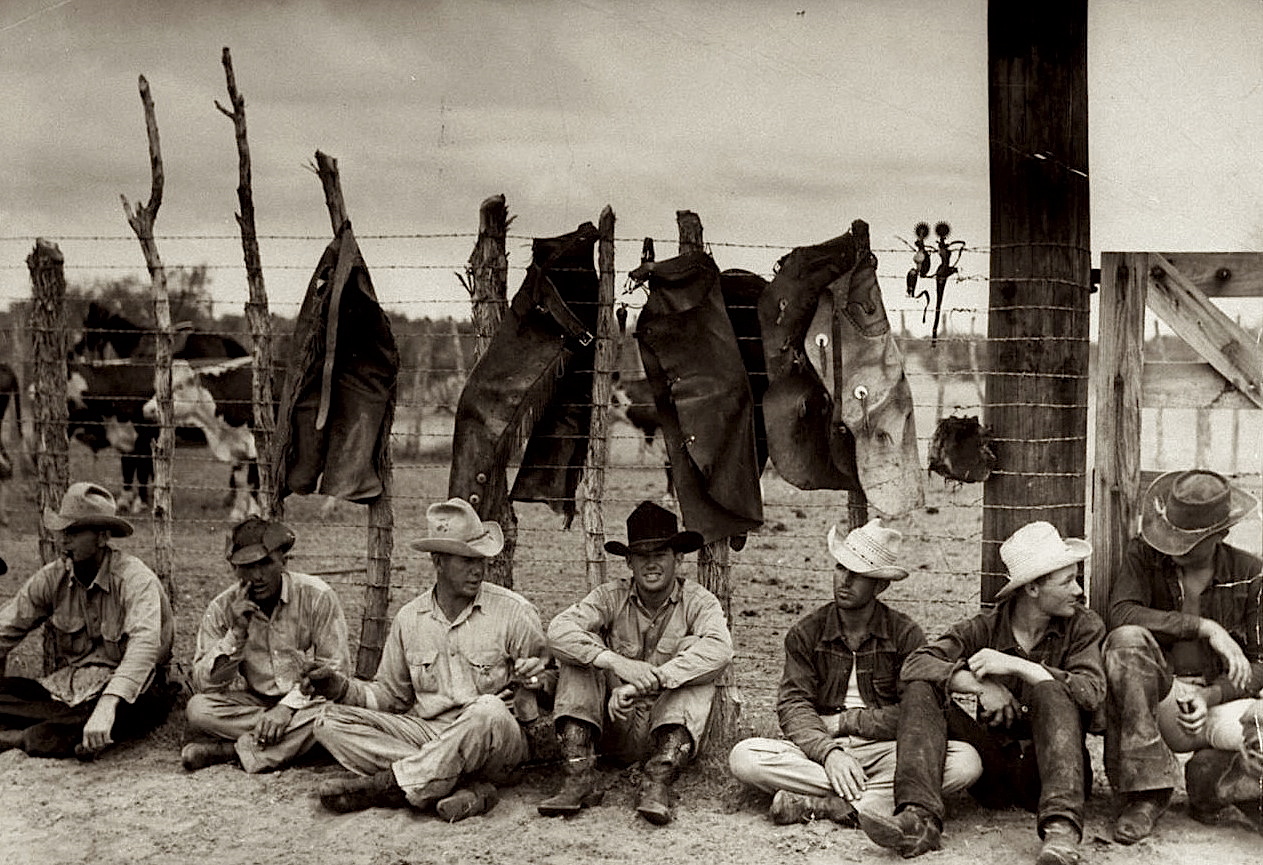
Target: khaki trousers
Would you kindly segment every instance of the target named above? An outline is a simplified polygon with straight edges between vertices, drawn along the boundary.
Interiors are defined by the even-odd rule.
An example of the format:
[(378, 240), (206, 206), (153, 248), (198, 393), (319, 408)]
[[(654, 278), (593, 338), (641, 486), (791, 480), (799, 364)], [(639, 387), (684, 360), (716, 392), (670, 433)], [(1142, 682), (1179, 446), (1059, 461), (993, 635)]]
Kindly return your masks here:
[(315, 744), (314, 723), (324, 703), (319, 703), (296, 711), (282, 737), (271, 746), (260, 746), (255, 742), (254, 729), (263, 713), (279, 702), (279, 698), (270, 698), (242, 691), (199, 693), (190, 698), (185, 711), (190, 730), (222, 739), (234, 741), (237, 754), (243, 769), (248, 773), (258, 773), (278, 768), (305, 753)]

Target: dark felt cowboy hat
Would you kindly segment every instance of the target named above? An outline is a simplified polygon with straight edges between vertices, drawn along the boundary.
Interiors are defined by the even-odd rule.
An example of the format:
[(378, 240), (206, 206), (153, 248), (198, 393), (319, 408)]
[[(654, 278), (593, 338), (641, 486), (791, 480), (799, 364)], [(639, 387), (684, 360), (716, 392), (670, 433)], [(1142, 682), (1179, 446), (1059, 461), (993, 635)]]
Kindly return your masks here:
[(1142, 501), (1141, 536), (1151, 547), (1167, 555), (1183, 555), (1208, 536), (1231, 527), (1253, 511), (1258, 503), (1254, 496), (1232, 485), (1221, 475), (1210, 471), (1197, 469), (1165, 473), (1152, 482)]
[(283, 554), (293, 548), (296, 538), (292, 530), (281, 522), (265, 520), (257, 516), (251, 516), (235, 526), (228, 535), (225, 556), (229, 563), (235, 565), (248, 565), (262, 560), (275, 553)]
[(462, 498), (454, 497), (446, 501), (429, 505), (426, 514), (429, 534), (421, 539), (411, 542), (410, 546), (417, 551), (445, 553), (470, 558), (489, 558), (498, 554), (504, 547), (504, 535), (498, 522), (481, 520), (471, 504)]
[(702, 535), (693, 531), (679, 531), (677, 517), (673, 513), (650, 501), (642, 501), (626, 519), (628, 541), (627, 545), (617, 541), (607, 541), (604, 548), (608, 552), (625, 557), (632, 553), (652, 553), (671, 548), (678, 553), (687, 553), (699, 549), (703, 543)]
[(95, 528), (108, 531), (113, 537), (128, 537), (134, 532), (131, 522), (117, 516), (117, 505), (111, 493), (100, 485), (88, 482), (78, 482), (71, 485), (64, 495), (58, 512), (46, 507), (43, 516), (44, 526), (52, 531), (63, 531), (81, 528)]

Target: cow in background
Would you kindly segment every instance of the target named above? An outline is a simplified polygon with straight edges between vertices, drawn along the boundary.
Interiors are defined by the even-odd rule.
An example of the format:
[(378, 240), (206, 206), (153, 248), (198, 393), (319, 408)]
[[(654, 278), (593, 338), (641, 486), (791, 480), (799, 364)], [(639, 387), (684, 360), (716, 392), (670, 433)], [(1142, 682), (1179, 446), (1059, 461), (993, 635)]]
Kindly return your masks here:
[(3, 434), (3, 425), (11, 401), (14, 409), (14, 417), (19, 443), (22, 439), (21, 390), (16, 373), (8, 363), (0, 363), (0, 525), (8, 525), (7, 506), (7, 486), (14, 473), (13, 462), (5, 446)]
[[(621, 421), (635, 428), (640, 434), (639, 452), (642, 459), (652, 450), (655, 439), (662, 427), (652, 388), (647, 379), (625, 379), (616, 369), (611, 376), (611, 402), (610, 409), (611, 427), (613, 421)], [(674, 490), (669, 457), (664, 456), (664, 465), (667, 481), (667, 496), (674, 497)]]

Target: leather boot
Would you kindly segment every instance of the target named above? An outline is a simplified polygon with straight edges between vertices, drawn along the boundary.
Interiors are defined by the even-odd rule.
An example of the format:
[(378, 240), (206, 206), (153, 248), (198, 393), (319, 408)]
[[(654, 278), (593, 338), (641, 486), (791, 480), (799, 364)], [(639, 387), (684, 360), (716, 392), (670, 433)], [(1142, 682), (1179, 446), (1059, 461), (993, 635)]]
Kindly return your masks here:
[(938, 820), (927, 810), (917, 805), (910, 805), (890, 817), (860, 812), (858, 817), (861, 830), (878, 846), (897, 851), (904, 858), (913, 858), (928, 852), (941, 849), (941, 827)]
[(181, 765), (187, 771), (197, 771), (212, 765), (232, 762), (237, 759), (235, 743), (230, 741), (200, 741), (187, 743), (181, 750)]
[(603, 800), (603, 792), (596, 789), (595, 767), (594, 729), (588, 723), (565, 717), (560, 723), (559, 738), (563, 762), (564, 782), (558, 793), (540, 803), (536, 809), (541, 816), (568, 816), (576, 814), (583, 808), (598, 805)]
[(654, 731), (654, 747), (650, 756), (644, 760), (642, 768), (643, 775), (636, 807), (637, 812), (649, 822), (655, 825), (667, 825), (671, 820), (671, 787), (678, 776), (680, 770), (690, 757), (693, 750), (692, 736), (683, 726), (670, 725)]
[(322, 784), (317, 793), (323, 806), (340, 814), (376, 807), (387, 807), (398, 808), (407, 807), (408, 803), (404, 791), (398, 786), (392, 769), (386, 769), (365, 777), (355, 777), (331, 780)]
[(1035, 865), (1077, 865), (1080, 861), (1079, 844), (1081, 840), (1081, 832), (1073, 823), (1063, 818), (1050, 818), (1042, 828), (1043, 842)]
[(814, 820), (827, 819), (848, 828), (858, 828), (856, 809), (850, 803), (835, 794), (821, 796), (801, 794), (786, 790), (780, 790), (774, 795), (769, 811), (772, 822), (778, 825), (785, 825), (810, 822)]
[(479, 782), (467, 787), (462, 787), (437, 802), (435, 808), (439, 817), (449, 823), (458, 822), (466, 818), (487, 813), (499, 802), (499, 796), (495, 786), (486, 782)]
[(1185, 777), (1191, 817), (1205, 823), (1218, 822), (1220, 812), (1225, 808), (1239, 803), (1263, 800), (1263, 779), (1249, 772), (1238, 752), (1207, 748), (1196, 752), (1185, 765)]

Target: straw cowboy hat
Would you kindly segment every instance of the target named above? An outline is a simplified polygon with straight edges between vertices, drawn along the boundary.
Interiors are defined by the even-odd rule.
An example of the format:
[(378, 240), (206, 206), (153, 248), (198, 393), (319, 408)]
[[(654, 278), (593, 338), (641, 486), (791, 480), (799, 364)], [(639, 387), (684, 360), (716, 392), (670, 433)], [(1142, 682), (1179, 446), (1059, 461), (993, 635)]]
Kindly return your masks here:
[(1063, 539), (1056, 527), (1045, 521), (1035, 521), (1020, 528), (1000, 545), (1000, 556), (1008, 571), (1008, 583), (996, 593), (995, 600), (1000, 600), (1008, 596), (1018, 588), (1066, 566), (1080, 562), (1090, 556), (1092, 548), (1085, 540), (1075, 538)]
[(633, 553), (641, 554), (658, 552), (665, 549), (671, 549), (678, 553), (687, 553), (699, 549), (703, 543), (702, 535), (693, 531), (679, 531), (677, 518), (674, 513), (650, 501), (642, 501), (626, 519), (628, 544), (617, 541), (607, 541), (604, 548), (608, 552), (625, 557)]
[(1231, 527), (1251, 512), (1259, 504), (1252, 495), (1232, 485), (1222, 475), (1204, 470), (1167, 472), (1151, 483), (1142, 501), (1141, 536), (1151, 547), (1167, 555), (1183, 555), (1208, 536)]
[(135, 531), (130, 522), (117, 516), (117, 505), (111, 493), (99, 485), (88, 482), (78, 482), (70, 486), (64, 495), (58, 512), (46, 507), (43, 516), (43, 523), (50, 531), (62, 531), (80, 528), (94, 528), (106, 530), (114, 537), (128, 537)]
[(854, 574), (871, 578), (892, 581), (903, 580), (910, 572), (896, 564), (902, 537), (899, 531), (883, 527), (880, 518), (876, 518), (848, 533), (843, 540), (836, 525), (830, 528), (827, 538), (828, 549), (838, 563)]
[(500, 525), (494, 521), (483, 521), (467, 500), (453, 497), (445, 502), (432, 504), (427, 509), (426, 515), (429, 535), (413, 542), (409, 545), (417, 551), (445, 553), (470, 558), (491, 558), (503, 550), (504, 538)]
[(265, 520), (257, 516), (252, 516), (238, 524), (231, 530), (227, 539), (226, 558), (231, 565), (248, 565), (262, 560), (275, 553), (284, 554), (292, 548), (296, 540), (295, 534), (289, 527), (279, 521)]

